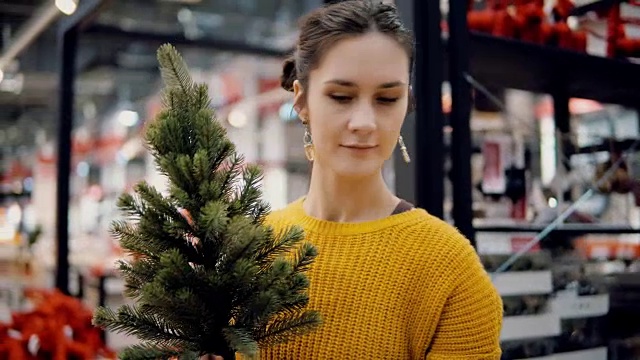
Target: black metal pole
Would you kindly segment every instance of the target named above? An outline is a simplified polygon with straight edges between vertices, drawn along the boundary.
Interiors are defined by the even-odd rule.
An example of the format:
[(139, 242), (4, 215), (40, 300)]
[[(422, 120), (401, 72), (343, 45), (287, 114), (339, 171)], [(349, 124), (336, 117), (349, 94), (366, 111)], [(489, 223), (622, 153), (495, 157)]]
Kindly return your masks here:
[[(571, 165), (563, 159), (568, 159), (575, 151), (570, 135), (571, 131), (570, 120), (571, 116), (569, 106), (569, 102), (570, 98), (565, 90), (564, 92), (562, 87), (557, 85), (556, 91), (552, 94), (555, 126), (560, 135), (560, 141), (559, 145), (560, 149), (560, 153), (566, 155), (559, 160), (562, 165), (567, 171), (571, 171)], [(562, 193), (563, 201), (571, 201), (572, 195), (570, 189)]]
[(56, 288), (65, 294), (69, 294), (69, 238), (68, 225), (70, 182), (71, 150), (71, 134), (73, 125), (75, 69), (78, 41), (78, 31), (75, 26), (67, 30), (59, 31), (58, 42), (60, 47), (59, 118), (57, 162), (56, 227), (57, 251), (56, 255), (57, 265), (55, 281)]
[[(416, 143), (418, 136), (416, 132), (416, 112), (407, 114), (401, 130), (407, 150), (411, 155), (413, 159), (411, 163), (405, 163), (400, 151), (395, 151), (393, 158), (393, 168), (395, 180), (394, 182), (396, 195), (414, 204), (418, 204), (416, 193), (416, 162), (419, 157), (416, 150)], [(409, 28), (414, 28), (414, 15), (415, 17), (414, 4), (415, 0), (395, 0), (395, 4), (399, 11), (405, 26)], [(413, 84), (415, 90), (416, 79), (414, 71)]]
[[(552, 95), (553, 102), (554, 118), (556, 127), (563, 137), (561, 142), (564, 151), (571, 151), (573, 146), (572, 142), (567, 142), (568, 136), (570, 133), (570, 121), (569, 96), (559, 87)], [(568, 146), (568, 150), (564, 148)]]
[(397, 195), (423, 208), (433, 215), (442, 218), (444, 197), (444, 144), (443, 135), (444, 117), (442, 112), (441, 91), (443, 76), (443, 49), (440, 26), (441, 16), (438, 2), (414, 0), (396, 0), (395, 3), (399, 10), (406, 26), (414, 29), (416, 44), (412, 85), (416, 103), (416, 111), (408, 115), (403, 125), (402, 134), (412, 159), (411, 163), (405, 164), (400, 153), (396, 152), (394, 157), (395, 187)]
[(417, 103), (415, 126), (415, 179), (416, 203), (433, 215), (443, 219), (444, 213), (443, 207), (444, 199), (444, 165), (445, 151), (443, 134), (444, 118), (442, 107), (443, 57), (443, 47), (441, 30), (441, 22), (440, 1), (414, 0), (414, 29), (416, 41), (415, 72), (415, 81), (413, 86)]
[(452, 107), (450, 115), (450, 123), (453, 129), (451, 141), (451, 161), (452, 165), (451, 178), (453, 185), (453, 204), (452, 215), (455, 225), (471, 242), (475, 247), (475, 232), (473, 226), (471, 164), (471, 158), (472, 148), (470, 122), (471, 100), (471, 90), (470, 85), (465, 79), (469, 66), (469, 34), (467, 26), (467, 0), (449, 0), (449, 37), (448, 42), (449, 64), (449, 79), (451, 87)]
[(75, 97), (74, 88), (76, 76), (76, 64), (79, 33), (88, 20), (99, 11), (100, 7), (107, 3), (103, 0), (84, 0), (74, 14), (61, 20), (57, 34), (60, 60), (59, 64), (60, 72), (58, 88), (59, 104), (59, 120), (57, 158), (56, 225), (56, 258), (55, 285), (57, 289), (66, 294), (70, 294), (69, 287), (69, 235), (68, 226), (70, 187), (71, 147), (71, 136), (73, 127), (74, 103)]

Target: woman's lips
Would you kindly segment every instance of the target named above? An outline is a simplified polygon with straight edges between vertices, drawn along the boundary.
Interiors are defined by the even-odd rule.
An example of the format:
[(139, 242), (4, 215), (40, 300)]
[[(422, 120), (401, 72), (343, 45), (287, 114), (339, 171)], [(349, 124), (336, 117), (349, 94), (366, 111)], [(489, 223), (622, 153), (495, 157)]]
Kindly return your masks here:
[(361, 149), (363, 150), (372, 149), (378, 146), (374, 145), (367, 145), (355, 144), (353, 145), (340, 145), (343, 147), (353, 149)]
[(353, 153), (358, 154), (363, 154), (368, 152), (376, 148), (378, 146), (372, 145), (342, 145), (340, 146), (348, 150)]

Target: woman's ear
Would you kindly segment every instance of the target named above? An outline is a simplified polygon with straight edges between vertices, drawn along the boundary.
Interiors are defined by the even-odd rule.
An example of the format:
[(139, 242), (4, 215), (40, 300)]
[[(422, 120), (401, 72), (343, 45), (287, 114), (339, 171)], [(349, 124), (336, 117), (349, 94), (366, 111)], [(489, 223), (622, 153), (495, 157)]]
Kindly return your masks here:
[(294, 80), (293, 85), (294, 99), (299, 97), (303, 91), (303, 89), (302, 85), (299, 80)]
[(295, 80), (293, 83), (294, 97), (294, 108), (300, 119), (304, 122), (306, 122), (308, 118), (307, 110), (305, 104), (305, 99), (306, 95), (303, 87), (299, 80)]

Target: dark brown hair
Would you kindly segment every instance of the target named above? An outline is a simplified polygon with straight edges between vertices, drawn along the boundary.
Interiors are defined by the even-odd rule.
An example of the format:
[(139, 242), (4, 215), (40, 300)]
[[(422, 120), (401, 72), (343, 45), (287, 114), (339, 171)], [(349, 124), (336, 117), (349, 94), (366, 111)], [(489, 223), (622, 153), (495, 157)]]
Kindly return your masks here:
[(393, 4), (383, 3), (379, 0), (347, 0), (329, 4), (310, 13), (300, 21), (300, 32), (296, 48), (292, 56), (285, 60), (281, 80), (282, 87), (288, 91), (293, 91), (293, 83), (296, 79), (302, 83), (303, 87), (307, 86), (309, 73), (317, 66), (323, 55), (331, 45), (342, 39), (353, 36), (362, 35), (372, 31), (376, 31), (393, 37), (405, 49), (410, 59), (410, 65), (413, 61), (413, 35), (402, 23), (396, 8)]

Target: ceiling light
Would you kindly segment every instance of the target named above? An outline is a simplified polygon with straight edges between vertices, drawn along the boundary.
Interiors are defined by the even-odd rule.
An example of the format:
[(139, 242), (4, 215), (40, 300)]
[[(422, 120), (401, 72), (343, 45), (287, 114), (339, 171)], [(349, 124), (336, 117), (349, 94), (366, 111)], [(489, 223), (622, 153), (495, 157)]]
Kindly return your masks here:
[(241, 128), (247, 125), (248, 119), (246, 114), (241, 110), (236, 108), (231, 111), (228, 116), (227, 120), (230, 125), (236, 128)]
[(60, 11), (61, 12), (66, 15), (70, 15), (74, 13), (76, 11), (77, 7), (77, 0), (55, 0), (55, 4), (56, 6)]
[(118, 113), (117, 118), (118, 122), (123, 125), (127, 127), (131, 127), (137, 124), (139, 119), (139, 115), (136, 111), (130, 110), (122, 110)]
[(24, 83), (24, 74), (19, 73), (17, 74), (12, 74), (12, 76), (4, 76), (2, 82), (0, 82), (0, 92), (10, 92), (15, 94), (19, 94), (22, 92)]

